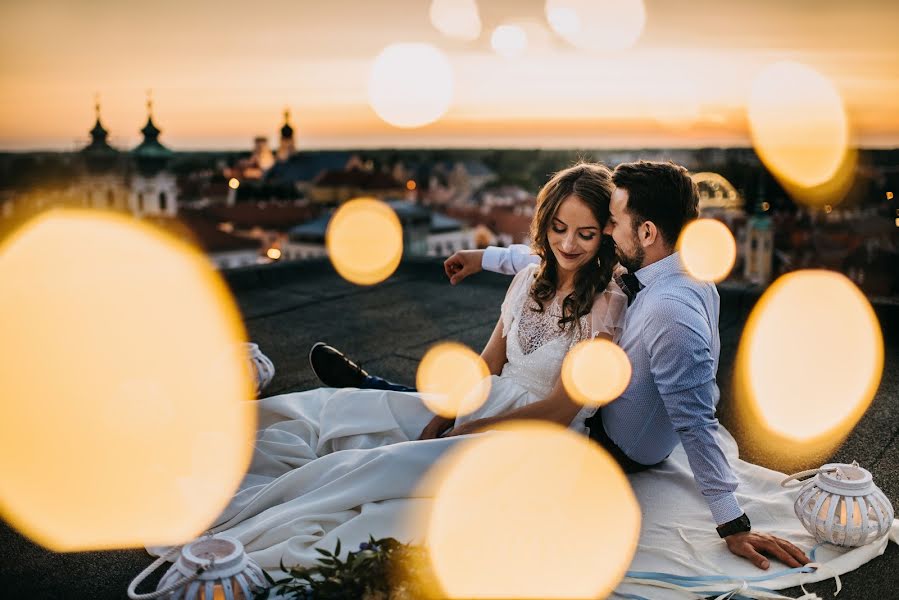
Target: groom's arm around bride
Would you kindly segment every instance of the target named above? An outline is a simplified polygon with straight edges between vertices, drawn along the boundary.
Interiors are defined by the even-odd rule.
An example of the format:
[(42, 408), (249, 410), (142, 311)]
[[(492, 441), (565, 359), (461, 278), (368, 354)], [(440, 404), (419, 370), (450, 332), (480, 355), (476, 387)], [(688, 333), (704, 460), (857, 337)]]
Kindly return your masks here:
[[(686, 169), (670, 163), (639, 162), (619, 165), (612, 176), (617, 187), (612, 197), (611, 219), (603, 234), (613, 237), (619, 262), (629, 271), (631, 301), (620, 342), (634, 369), (631, 383), (619, 399), (603, 408), (597, 421), (604, 434), (636, 464), (651, 465), (663, 460), (678, 441), (683, 444), (698, 488), (708, 504), (719, 533), (733, 554), (746, 558), (761, 569), (769, 568), (768, 555), (793, 568), (809, 562), (808, 557), (790, 541), (752, 530), (748, 516), (743, 513), (733, 493), (738, 483), (716, 437), (718, 389), (715, 379), (720, 349), (718, 330), (719, 297), (713, 284), (694, 281), (682, 268), (675, 246), (682, 227), (697, 216), (698, 195)], [(444, 267), (453, 285), (484, 269), (513, 275), (534, 260), (526, 247), (459, 252), (445, 260)]]

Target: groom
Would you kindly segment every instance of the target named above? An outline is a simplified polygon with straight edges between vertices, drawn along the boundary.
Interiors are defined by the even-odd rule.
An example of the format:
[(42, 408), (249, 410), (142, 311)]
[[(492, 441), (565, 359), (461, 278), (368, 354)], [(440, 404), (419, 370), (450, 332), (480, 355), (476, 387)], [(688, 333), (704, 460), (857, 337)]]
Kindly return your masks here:
[[(664, 460), (678, 443), (682, 443), (697, 484), (730, 551), (749, 560), (764, 570), (770, 566), (765, 554), (795, 568), (810, 561), (794, 544), (769, 534), (752, 531), (748, 516), (742, 511), (734, 493), (738, 483), (715, 435), (718, 425), (715, 413), (719, 395), (716, 378), (720, 348), (718, 325), (720, 299), (714, 284), (695, 281), (683, 270), (675, 245), (684, 226), (698, 216), (696, 188), (685, 168), (669, 163), (639, 161), (619, 165), (612, 176), (616, 188), (611, 198), (611, 218), (602, 234), (613, 237), (619, 261), (629, 272), (619, 283), (631, 299), (619, 343), (631, 362), (633, 374), (629, 386), (619, 398), (602, 408), (587, 422), (592, 438), (605, 447), (628, 473), (647, 469)], [(458, 252), (445, 261), (445, 269), (453, 285), (484, 269), (512, 275), (537, 258), (523, 245), (508, 249), (497, 248)], [(332, 348), (316, 344), (310, 355), (314, 371), (330, 386), (342, 371), (355, 378), (348, 385), (409, 390), (370, 376)]]

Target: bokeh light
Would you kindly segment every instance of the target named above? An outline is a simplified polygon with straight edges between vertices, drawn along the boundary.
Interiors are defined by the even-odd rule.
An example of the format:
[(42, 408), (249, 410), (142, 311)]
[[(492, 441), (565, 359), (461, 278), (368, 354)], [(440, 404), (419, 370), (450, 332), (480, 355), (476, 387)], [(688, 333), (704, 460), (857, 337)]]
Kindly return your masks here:
[(359, 198), (348, 201), (337, 209), (330, 220), (326, 233), (326, 246), (330, 260), (339, 274), (348, 281), (361, 285), (371, 285), (381, 282), (394, 272), (401, 261), (403, 250), (402, 226), (395, 212), (385, 203), (373, 198)]
[(882, 332), (872, 307), (861, 291), (846, 277), (836, 272), (820, 270), (804, 270), (781, 276), (763, 295), (749, 317), (738, 350), (735, 375), (735, 395), (740, 425), (751, 447), (761, 452), (767, 459), (792, 465), (823, 460), (841, 443), (861, 417), (875, 395), (882, 373), (884, 354)]
[(445, 114), (451, 104), (453, 93), (453, 75), (450, 63), (445, 54), (432, 45), (420, 43), (397, 43), (389, 46), (382, 51), (375, 60), (370, 73), (368, 88), (369, 103), (378, 116), (386, 122), (397, 127), (406, 128), (420, 127), (436, 121)]
[(715, 172), (698, 172), (691, 175), (691, 179), (696, 184), (699, 196), (698, 206), (701, 216), (706, 209), (719, 209), (732, 210), (743, 209), (744, 201), (736, 189), (726, 178)]
[(433, 506), (428, 518), (426, 539), (431, 566), (447, 598), (605, 598), (622, 578), (635, 552), (640, 531), (641, 511), (625, 474), (605, 450), (585, 437), (548, 422), (520, 421), (458, 444), (428, 476), (436, 481)]
[(828, 79), (812, 68), (796, 62), (782, 61), (768, 66), (759, 73), (753, 82), (748, 105), (748, 116), (752, 140), (757, 153), (764, 163), (798, 201), (808, 204), (820, 204), (839, 201), (852, 177), (855, 153), (849, 150), (849, 123), (840, 93)]
[(432, 0), (429, 13), (431, 23), (439, 31), (448, 37), (465, 41), (474, 41), (480, 36), (482, 26), (476, 0)]
[(429, 349), (420, 363), (417, 373), (416, 383), (424, 402), (432, 412), (450, 418), (466, 415), (478, 409), (484, 402), (489, 394), (491, 383), (489, 370), (483, 359), (471, 349), (459, 343), (441, 343)]
[(230, 188), (235, 190), (239, 188), (240, 183), (238, 179), (234, 178), (231, 178), (228, 183)]
[(281, 258), (282, 254), (281, 250), (273, 247), (268, 249), (267, 254), (268, 258), (273, 260), (277, 260)]
[(500, 55), (507, 58), (515, 58), (520, 56), (526, 51), (528, 44), (528, 39), (524, 29), (517, 25), (507, 24), (496, 27), (491, 36), (491, 45), (495, 52)]
[(678, 242), (678, 250), (681, 261), (688, 273), (699, 281), (718, 282), (726, 278), (734, 266), (736, 255), (736, 243), (733, 235), (725, 224), (715, 219), (701, 218), (691, 222), (683, 229)]
[(57, 552), (184, 543), (206, 530), (232, 497), (251, 459), (256, 420), (250, 366), (243, 347), (244, 333), (236, 306), (210, 262), (195, 249), (139, 221), (113, 214), (75, 210), (55, 210), (30, 221), (0, 246), (0, 277), (8, 283), (0, 295), (3, 323), (4, 350), (0, 364), (3, 401), (0, 405), (0, 433), (4, 449), (0, 456), (0, 513), (15, 529)]
[(617, 51), (627, 49), (634, 45), (641, 35), (645, 25), (646, 13), (643, 0), (547, 0), (545, 4), (545, 14), (552, 29), (568, 42), (580, 49), (594, 51)]
[(619, 346), (608, 340), (600, 339), (582, 341), (569, 351), (563, 362), (561, 377), (566, 391), (573, 400), (585, 406), (599, 406), (618, 398), (628, 386), (632, 375), (632, 367), (626, 354)]

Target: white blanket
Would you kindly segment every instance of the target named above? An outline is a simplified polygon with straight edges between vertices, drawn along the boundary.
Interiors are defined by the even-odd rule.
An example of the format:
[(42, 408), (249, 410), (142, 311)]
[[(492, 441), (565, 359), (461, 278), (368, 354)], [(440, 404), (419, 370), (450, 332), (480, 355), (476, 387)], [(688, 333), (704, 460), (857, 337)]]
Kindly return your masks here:
[[(260, 430), (253, 465), (235, 497), (213, 530), (237, 537), (255, 560), (277, 577), (279, 565), (315, 565), (318, 547), (333, 550), (339, 538), (345, 553), (370, 538), (390, 537), (409, 542), (424, 542), (420, 517), (429, 509), (431, 490), (420, 487), (424, 474), (452, 446), (466, 439), (462, 437), (424, 441), (402, 441), (414, 439), (431, 415), (419, 401), (410, 401), (411, 394), (371, 391), (362, 403), (352, 391), (316, 390), (260, 400)], [(767, 574), (729, 552), (717, 535), (708, 509), (697, 489), (683, 449), (679, 446), (660, 468), (629, 476), (644, 515), (639, 547), (630, 569), (685, 575), (725, 575), (747, 577)], [(785, 475), (739, 460), (735, 440), (722, 428), (720, 432), (723, 447), (741, 483), (736, 495), (757, 529), (789, 539), (808, 552), (816, 544), (792, 512), (796, 491), (779, 486)], [(845, 551), (826, 546), (818, 551), (818, 561), (827, 565), (813, 574), (785, 576), (759, 585), (778, 590), (843, 574), (883, 553), (888, 540), (884, 537), (869, 546)], [(684, 598), (680, 592), (624, 581), (616, 591), (648, 598)], [(891, 539), (899, 544), (899, 519), (893, 525)], [(770, 573), (786, 568), (772, 559)]]

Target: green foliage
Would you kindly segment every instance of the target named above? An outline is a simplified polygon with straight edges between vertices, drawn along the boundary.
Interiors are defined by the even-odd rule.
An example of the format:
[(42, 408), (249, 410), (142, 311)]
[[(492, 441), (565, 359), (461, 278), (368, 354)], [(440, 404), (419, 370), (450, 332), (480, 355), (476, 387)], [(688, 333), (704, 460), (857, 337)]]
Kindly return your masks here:
[(266, 578), (272, 587), (256, 595), (255, 600), (265, 600), (272, 591), (292, 600), (343, 600), (351, 598), (365, 600), (415, 600), (429, 598), (428, 590), (435, 590), (434, 581), (428, 569), (423, 548), (401, 543), (393, 538), (375, 540), (372, 536), (369, 542), (361, 544), (357, 551), (349, 552), (345, 560), (340, 559), (341, 546), (339, 540), (333, 552), (318, 548), (314, 549), (321, 555), (318, 559), (319, 564), (313, 567), (285, 567), (282, 562), (281, 568), (288, 576), (274, 581), (266, 572)]

